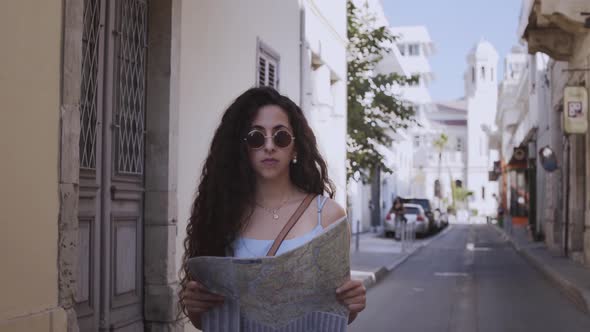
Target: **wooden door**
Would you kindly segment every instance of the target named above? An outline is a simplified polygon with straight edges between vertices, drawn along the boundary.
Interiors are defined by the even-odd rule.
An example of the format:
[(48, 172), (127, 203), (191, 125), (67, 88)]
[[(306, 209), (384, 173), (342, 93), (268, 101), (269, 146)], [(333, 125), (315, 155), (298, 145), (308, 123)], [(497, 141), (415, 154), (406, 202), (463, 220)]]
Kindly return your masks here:
[(145, 128), (145, 74), (147, 50), (147, 2), (139, 0), (85, 0), (83, 44), (83, 70), (81, 106), (79, 232), (79, 264), (76, 308), (81, 331), (143, 331), (143, 242), (144, 152)]

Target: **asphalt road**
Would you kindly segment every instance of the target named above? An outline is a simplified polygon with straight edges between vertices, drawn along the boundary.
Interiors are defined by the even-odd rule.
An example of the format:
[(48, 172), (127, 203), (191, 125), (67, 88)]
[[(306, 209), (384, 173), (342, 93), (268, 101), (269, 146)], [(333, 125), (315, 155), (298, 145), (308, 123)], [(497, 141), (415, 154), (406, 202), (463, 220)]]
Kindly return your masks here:
[(492, 332), (545, 332), (565, 332), (590, 331), (590, 316), (579, 309), (525, 260), (488, 225), (452, 225), (450, 229), (411, 257), (367, 293), (367, 307), (349, 327), (349, 331), (364, 331), (425, 332), (431, 331)]

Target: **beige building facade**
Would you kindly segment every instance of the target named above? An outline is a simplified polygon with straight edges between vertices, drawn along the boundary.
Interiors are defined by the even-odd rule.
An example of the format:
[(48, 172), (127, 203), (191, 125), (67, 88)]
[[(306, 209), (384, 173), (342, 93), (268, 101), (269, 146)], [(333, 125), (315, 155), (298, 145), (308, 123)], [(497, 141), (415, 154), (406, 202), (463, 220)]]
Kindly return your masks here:
[(59, 139), (61, 38), (62, 20), (62, 3), (54, 1), (40, 3), (32, 1), (3, 1), (0, 5), (0, 38), (3, 42), (0, 81), (0, 135), (2, 159), (0, 169), (2, 174), (0, 219), (3, 225), (0, 234), (0, 260), (3, 266), (0, 278), (0, 331), (67, 331), (66, 312), (58, 299), (58, 232), (57, 221), (59, 214)]
[(0, 122), (3, 160), (2, 165), (2, 231), (0, 237), (3, 271), (1, 279), (0, 331), (170, 331), (182, 329), (176, 322), (176, 268), (173, 257), (176, 233), (174, 171), (174, 154), (170, 151), (174, 114), (171, 94), (172, 76), (173, 10), (179, 11), (178, 3), (155, 1), (135, 1), (65, 0), (44, 2), (32, 1), (6, 1), (0, 4), (1, 37), (7, 47), (3, 48), (0, 81), (2, 110)]

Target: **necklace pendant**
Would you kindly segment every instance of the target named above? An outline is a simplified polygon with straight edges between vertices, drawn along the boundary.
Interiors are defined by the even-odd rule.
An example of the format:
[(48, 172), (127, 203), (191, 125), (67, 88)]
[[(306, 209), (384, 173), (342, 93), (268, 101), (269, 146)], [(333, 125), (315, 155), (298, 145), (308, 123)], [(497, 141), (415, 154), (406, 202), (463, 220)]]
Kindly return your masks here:
[(273, 219), (278, 220), (279, 218), (278, 214), (274, 213), (273, 215)]

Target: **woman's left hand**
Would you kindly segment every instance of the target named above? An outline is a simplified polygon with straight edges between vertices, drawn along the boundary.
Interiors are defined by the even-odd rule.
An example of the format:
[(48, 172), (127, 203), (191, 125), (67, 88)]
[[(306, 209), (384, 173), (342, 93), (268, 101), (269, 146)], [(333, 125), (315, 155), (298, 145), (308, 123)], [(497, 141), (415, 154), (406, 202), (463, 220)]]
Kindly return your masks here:
[(357, 280), (348, 280), (336, 290), (336, 296), (339, 302), (347, 306), (350, 312), (349, 321), (350, 324), (356, 317), (358, 313), (365, 309), (366, 305), (366, 289), (361, 281)]

